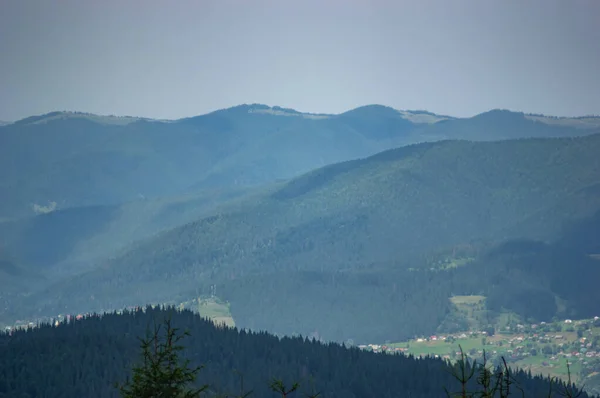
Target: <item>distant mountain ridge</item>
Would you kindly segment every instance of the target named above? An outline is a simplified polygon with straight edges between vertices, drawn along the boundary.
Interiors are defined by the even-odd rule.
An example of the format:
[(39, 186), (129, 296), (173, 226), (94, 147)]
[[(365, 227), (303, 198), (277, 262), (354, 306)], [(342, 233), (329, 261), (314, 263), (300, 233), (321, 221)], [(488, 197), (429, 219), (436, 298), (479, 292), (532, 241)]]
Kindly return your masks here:
[(0, 127), (0, 194), (4, 199), (0, 206), (0, 219), (29, 216), (53, 203), (58, 208), (119, 204), (143, 197), (154, 198), (192, 193), (214, 188), (249, 187), (292, 177), (328, 164), (369, 156), (384, 150), (419, 142), (449, 139), (490, 140), (533, 137), (552, 137), (584, 135), (600, 131), (600, 124), (594, 119), (553, 119), (506, 111), (490, 111), (471, 118), (455, 118), (422, 111), (400, 111), (382, 105), (367, 105), (337, 115), (304, 113), (289, 109), (252, 103), (215, 111), (205, 115), (168, 121), (126, 116), (102, 116), (81, 112), (55, 112), (23, 119)]
[[(118, 116), (114, 115), (105, 115), (79, 111), (54, 111), (39, 115), (34, 115), (12, 122), (0, 121), (0, 125), (16, 123), (20, 124), (37, 123), (57, 118), (88, 118), (99, 122), (120, 119), (124, 122), (133, 122), (141, 120), (163, 122), (175, 122), (235, 110), (242, 110), (251, 113), (262, 113), (283, 116), (301, 116), (309, 118), (330, 117), (338, 116), (369, 108), (378, 108), (390, 110), (398, 113), (409, 120), (414, 117), (423, 116), (433, 117), (435, 121), (450, 119), (470, 119), (491, 112), (511, 113), (524, 116), (528, 118), (550, 124), (554, 121), (559, 120), (567, 121), (586, 120), (600, 123), (600, 115), (558, 116), (536, 113), (528, 113), (499, 108), (492, 109), (469, 117), (459, 117), (439, 114), (421, 109), (397, 109), (389, 106), (378, 104), (363, 105), (337, 114), (331, 113), (315, 113), (298, 111), (292, 108), (285, 108), (276, 105), (272, 106), (258, 103), (242, 104), (227, 108), (219, 109), (195, 116), (184, 117), (179, 119), (160, 119), (148, 117), (125, 115)], [(590, 127), (581, 124), (577, 127), (583, 128)]]

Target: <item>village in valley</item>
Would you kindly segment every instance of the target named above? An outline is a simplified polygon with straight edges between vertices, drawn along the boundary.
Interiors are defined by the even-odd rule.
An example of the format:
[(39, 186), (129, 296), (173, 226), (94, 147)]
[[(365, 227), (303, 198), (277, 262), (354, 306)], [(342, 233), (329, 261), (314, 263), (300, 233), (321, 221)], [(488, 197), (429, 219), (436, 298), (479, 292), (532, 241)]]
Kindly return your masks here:
[(570, 374), (571, 380), (579, 385), (585, 385), (588, 392), (600, 393), (600, 318), (596, 316), (592, 318), (576, 320), (570, 319), (556, 319), (551, 322), (528, 323), (521, 321), (516, 317), (507, 316), (502, 327), (472, 328), (466, 331), (447, 333), (418, 337), (405, 342), (359, 345), (359, 348), (379, 353), (411, 355), (417, 357), (434, 357), (449, 361), (461, 359), (461, 349), (468, 360), (477, 360), (480, 364), (485, 354), (486, 362), (499, 366), (504, 359), (510, 367), (523, 369), (533, 374), (559, 378), (566, 381)]
[[(501, 355), (514, 362), (527, 357), (545, 355), (551, 361), (561, 358), (579, 359), (590, 358), (600, 358), (600, 324), (599, 317), (587, 320), (564, 320), (566, 327), (557, 330), (556, 323), (545, 323), (526, 325), (516, 324), (516, 330), (507, 329), (491, 335), (484, 331), (472, 331), (419, 338), (401, 343), (359, 345), (359, 348), (382, 353), (403, 353), (418, 356), (432, 356), (447, 359), (452, 359), (460, 356), (458, 349), (459, 344), (464, 350), (467, 356), (476, 358), (482, 356), (485, 348), (489, 359), (495, 355)], [(546, 366), (552, 367), (550, 363)]]

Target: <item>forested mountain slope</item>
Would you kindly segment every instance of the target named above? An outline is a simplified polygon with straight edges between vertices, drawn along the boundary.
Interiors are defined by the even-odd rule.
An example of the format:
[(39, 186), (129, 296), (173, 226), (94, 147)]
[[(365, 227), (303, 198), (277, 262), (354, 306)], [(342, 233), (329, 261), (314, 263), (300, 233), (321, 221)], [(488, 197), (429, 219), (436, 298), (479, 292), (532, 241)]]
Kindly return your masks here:
[[(578, 138), (510, 140), (497, 142), (446, 141), (414, 145), (384, 152), (365, 159), (331, 165), (279, 184), (263, 195), (240, 201), (224, 211), (160, 234), (136, 245), (129, 251), (83, 274), (55, 285), (42, 293), (29, 297), (19, 305), (41, 311), (101, 309), (150, 302), (166, 302), (205, 293), (214, 284), (232, 303), (232, 311), (238, 325), (289, 333), (318, 331), (328, 338), (379, 338), (393, 333), (405, 337), (435, 329), (448, 312), (447, 304), (442, 304), (455, 288), (443, 279), (408, 270), (423, 267), (426, 254), (440, 248), (485, 240), (494, 241), (522, 238), (550, 241), (559, 238), (566, 223), (592, 216), (600, 207), (600, 196), (596, 188), (600, 182), (600, 134)], [(413, 317), (418, 300), (437, 310)], [(323, 323), (332, 313), (339, 318), (337, 322)], [(373, 333), (368, 326), (377, 321), (382, 325)], [(269, 312), (260, 311), (268, 304), (273, 306)], [(280, 314), (287, 312), (297, 317), (292, 319)]]
[[(294, 176), (326, 164), (369, 155), (381, 150), (410, 143), (460, 137), (482, 140), (535, 136), (571, 136), (592, 133), (597, 126), (594, 118), (551, 118), (504, 111), (491, 111), (471, 118), (461, 119), (437, 115), (423, 111), (399, 111), (379, 105), (364, 106), (338, 115), (304, 114), (293, 110), (254, 104), (235, 107), (196, 117), (172, 121), (165, 121), (128, 117), (101, 116), (83, 113), (57, 112), (26, 119), (0, 127), (0, 234), (0, 250), (14, 262), (32, 270), (38, 277), (34, 279), (19, 279), (18, 283), (9, 282), (9, 277), (1, 279), (3, 296), (10, 290), (26, 294), (54, 280), (87, 270), (100, 261), (117, 255), (133, 243), (174, 227), (195, 221), (227, 203), (261, 191), (254, 186)], [(272, 197), (281, 199), (294, 193), (299, 184), (310, 184), (347, 165), (324, 169), (291, 184)], [(327, 223), (327, 217), (346, 210), (335, 204), (319, 222)], [(351, 219), (357, 214), (343, 215)]]

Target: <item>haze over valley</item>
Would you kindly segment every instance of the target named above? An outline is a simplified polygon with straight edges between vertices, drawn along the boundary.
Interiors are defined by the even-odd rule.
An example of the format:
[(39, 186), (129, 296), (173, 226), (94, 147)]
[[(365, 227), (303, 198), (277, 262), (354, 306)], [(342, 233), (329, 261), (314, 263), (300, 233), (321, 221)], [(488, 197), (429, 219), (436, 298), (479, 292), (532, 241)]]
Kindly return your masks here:
[(7, 0), (0, 17), (0, 54), (0, 279), (0, 398), (283, 397), (508, 397), (600, 397), (600, 165), (599, 7), (593, 2), (400, 2), (349, 3), (204, 1), (195, 3), (124, 2), (50, 4)]

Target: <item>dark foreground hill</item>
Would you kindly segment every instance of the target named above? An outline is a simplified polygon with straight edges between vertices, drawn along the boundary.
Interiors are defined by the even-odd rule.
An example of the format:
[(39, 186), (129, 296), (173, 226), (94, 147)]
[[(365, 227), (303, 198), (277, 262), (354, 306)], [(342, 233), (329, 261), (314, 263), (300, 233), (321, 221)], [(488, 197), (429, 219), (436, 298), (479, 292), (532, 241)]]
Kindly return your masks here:
[[(8, 317), (75, 312), (155, 302), (181, 302), (216, 288), (219, 296), (231, 302), (231, 310), (238, 325), (288, 334), (317, 332), (328, 339), (340, 340), (350, 338), (363, 342), (403, 339), (435, 330), (451, 309), (447, 297), (474, 287), (450, 283), (452, 277), (429, 270), (426, 260), (428, 254), (441, 248), (484, 241), (500, 242), (512, 239), (530, 239), (551, 242), (561, 238), (565, 226), (575, 220), (591, 217), (600, 209), (600, 134), (576, 138), (512, 140), (497, 142), (448, 141), (418, 144), (384, 152), (368, 158), (327, 166), (275, 186), (263, 194), (243, 200), (223, 211), (155, 236), (132, 247), (128, 252), (106, 261), (93, 270), (52, 285), (49, 289), (14, 302), (4, 314)], [(469, 267), (476, 279), (474, 283), (487, 284), (489, 280)], [(569, 270), (555, 266), (558, 277)]]
[[(169, 314), (175, 327), (186, 329), (192, 334), (187, 340), (184, 354), (195, 365), (205, 365), (198, 378), (200, 384), (209, 383), (210, 391), (206, 396), (214, 396), (219, 393), (237, 394), (240, 388), (239, 374), (244, 375), (244, 387), (258, 397), (277, 396), (267, 388), (271, 378), (280, 378), (288, 385), (296, 381), (300, 382), (302, 391), (310, 392), (311, 386), (324, 397), (364, 398), (371, 397), (396, 397), (435, 398), (444, 396), (444, 386), (453, 391), (458, 387), (445, 363), (436, 359), (416, 359), (399, 355), (376, 354), (334, 344), (324, 344), (301, 338), (278, 338), (265, 333), (254, 333), (220, 328), (192, 313), (146, 308), (145, 312), (126, 312), (122, 315), (111, 314), (91, 317), (56, 327), (45, 325), (30, 331), (18, 331), (11, 335), (0, 333), (0, 397), (9, 398), (75, 398), (118, 397), (115, 382), (123, 382), (139, 355), (137, 336), (144, 336), (148, 327), (160, 322)], [(521, 371), (513, 373), (526, 397), (546, 397), (550, 387), (547, 380), (537, 377), (529, 377)]]

